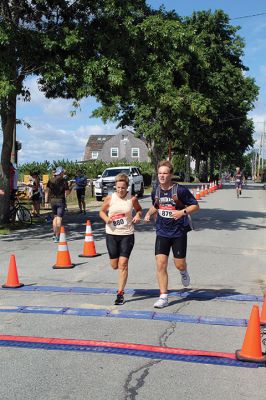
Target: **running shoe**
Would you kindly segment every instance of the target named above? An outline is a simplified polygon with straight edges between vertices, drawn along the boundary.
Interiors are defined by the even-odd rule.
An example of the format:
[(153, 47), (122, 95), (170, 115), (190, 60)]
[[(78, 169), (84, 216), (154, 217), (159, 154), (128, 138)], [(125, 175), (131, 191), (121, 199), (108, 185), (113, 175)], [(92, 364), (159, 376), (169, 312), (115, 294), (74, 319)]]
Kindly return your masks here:
[(242, 193), (241, 189), (239, 192), (240, 196)]
[(160, 309), (168, 306), (168, 300), (167, 296), (166, 298), (159, 297), (159, 298), (154, 304), (154, 308), (158, 308)]
[(184, 287), (188, 287), (190, 284), (190, 277), (187, 270), (183, 272), (180, 272), (181, 278), (182, 283)]
[(53, 238), (53, 242), (56, 243), (60, 242), (59, 241), (59, 237), (55, 236)]
[(122, 294), (117, 294), (117, 296), (114, 303), (116, 305), (123, 305), (124, 303), (124, 295)]

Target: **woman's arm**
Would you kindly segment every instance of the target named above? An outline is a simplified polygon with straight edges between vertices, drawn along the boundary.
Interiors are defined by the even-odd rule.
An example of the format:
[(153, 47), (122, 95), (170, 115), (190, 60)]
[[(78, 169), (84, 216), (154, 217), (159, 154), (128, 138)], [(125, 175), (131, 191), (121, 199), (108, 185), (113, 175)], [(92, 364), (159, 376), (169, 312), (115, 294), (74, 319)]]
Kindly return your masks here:
[(156, 214), (157, 212), (157, 208), (156, 208), (152, 205), (147, 212), (144, 218), (145, 223), (146, 222), (150, 222), (150, 220), (151, 216)]
[(102, 206), (99, 212), (99, 215), (102, 220), (107, 224), (111, 222), (111, 218), (107, 215), (107, 212), (110, 206), (110, 202), (111, 196), (107, 196), (104, 201)]
[(132, 220), (133, 223), (137, 223), (141, 221), (142, 213), (142, 208), (139, 203), (138, 199), (135, 197), (133, 197), (132, 200), (133, 207), (136, 213)]

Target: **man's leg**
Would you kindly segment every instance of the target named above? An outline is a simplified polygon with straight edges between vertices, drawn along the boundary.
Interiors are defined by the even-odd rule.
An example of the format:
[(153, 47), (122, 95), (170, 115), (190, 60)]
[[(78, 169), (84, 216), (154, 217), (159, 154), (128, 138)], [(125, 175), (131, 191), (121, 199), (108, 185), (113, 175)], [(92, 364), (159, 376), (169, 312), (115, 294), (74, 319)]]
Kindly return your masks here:
[(82, 196), (81, 203), (83, 207), (83, 211), (85, 214), (86, 210), (85, 197), (85, 196)]
[(168, 275), (167, 270), (168, 260), (168, 256), (163, 254), (157, 254), (156, 257), (156, 265), (157, 273), (156, 271), (157, 279), (160, 291), (160, 296), (158, 300), (154, 303), (154, 307), (157, 308), (163, 308), (167, 306), (168, 306)]
[(187, 270), (186, 258), (178, 259), (179, 258), (174, 258), (174, 262), (175, 266), (179, 271), (181, 275), (181, 280), (184, 287), (185, 287), (189, 286), (190, 282), (190, 277)]
[(187, 269), (186, 258), (180, 258), (182, 259), (174, 258), (174, 263), (176, 268), (181, 272), (185, 272)]
[(181, 236), (183, 237), (176, 238), (173, 243), (173, 251), (174, 259), (173, 259), (175, 266), (179, 271), (181, 275), (181, 279), (183, 286), (187, 287), (190, 283), (190, 277), (187, 270), (186, 258), (187, 246), (187, 236)]
[(58, 217), (56, 214), (53, 220), (53, 227), (54, 235), (57, 237), (55, 238), (59, 238), (61, 226), (62, 224), (62, 217)]
[(156, 274), (159, 287), (160, 291), (160, 294), (167, 294), (168, 288), (168, 274), (167, 270), (168, 260), (168, 256), (167, 256), (163, 254), (158, 254), (160, 255), (156, 255)]

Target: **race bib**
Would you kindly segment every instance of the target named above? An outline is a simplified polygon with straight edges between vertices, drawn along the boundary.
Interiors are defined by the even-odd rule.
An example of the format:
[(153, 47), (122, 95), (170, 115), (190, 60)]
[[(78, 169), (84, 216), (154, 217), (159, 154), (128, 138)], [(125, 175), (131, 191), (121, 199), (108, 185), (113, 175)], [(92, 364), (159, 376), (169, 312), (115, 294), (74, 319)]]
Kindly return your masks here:
[(117, 214), (110, 217), (112, 218), (112, 222), (113, 226), (117, 229), (120, 229), (126, 227), (128, 224), (127, 218), (126, 218), (125, 214)]
[(158, 210), (159, 215), (164, 218), (173, 218), (173, 211), (175, 211), (175, 208), (172, 206), (163, 206), (165, 207), (160, 206)]

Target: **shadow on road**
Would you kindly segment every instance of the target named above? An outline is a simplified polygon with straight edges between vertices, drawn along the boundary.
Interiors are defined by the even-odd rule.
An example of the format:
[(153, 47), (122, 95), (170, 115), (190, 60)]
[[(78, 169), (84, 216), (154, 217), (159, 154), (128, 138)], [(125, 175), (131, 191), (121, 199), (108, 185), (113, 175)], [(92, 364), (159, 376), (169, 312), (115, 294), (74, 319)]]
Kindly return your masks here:
[[(206, 208), (193, 215), (193, 223), (196, 231), (208, 230), (226, 230), (230, 231), (241, 230), (250, 230), (265, 229), (266, 226), (261, 224), (262, 221), (265, 217), (265, 213), (257, 211), (226, 210), (219, 208)], [(78, 213), (77, 211), (70, 211), (65, 214), (63, 223), (65, 227), (68, 241), (83, 239), (85, 234), (85, 226), (88, 219), (91, 221), (94, 240), (98, 241), (105, 238), (105, 226), (102, 220), (100, 219), (98, 210), (88, 211), (86, 215)], [(6, 241), (32, 239), (39, 240), (52, 238), (52, 221), (46, 222), (42, 221), (34, 224), (23, 229), (17, 230), (8, 235), (2, 235), (1, 240)], [(146, 223), (142, 222), (136, 225), (136, 234), (139, 232), (151, 232), (155, 230), (155, 222)], [(143, 208), (143, 216), (148, 209)], [(248, 196), (244, 196), (239, 201), (243, 200)]]
[[(206, 209), (201, 209), (199, 213), (193, 215), (193, 221), (195, 229), (198, 231), (206, 229), (235, 231), (236, 230), (254, 230), (266, 228), (266, 226), (259, 224), (265, 217), (265, 213), (256, 211), (230, 210), (226, 210), (218, 208), (214, 208), (210, 209)], [(258, 223), (253, 223), (256, 219)]]
[[(234, 289), (206, 289), (208, 288), (200, 289), (187, 289), (177, 290), (179, 291), (173, 290), (168, 290), (169, 296), (169, 305), (173, 305), (193, 300), (196, 301), (207, 301), (219, 298), (225, 298), (238, 295), (241, 296), (247, 296), (239, 292)], [(136, 289), (131, 299), (127, 300), (127, 303), (146, 300), (152, 297), (159, 297), (159, 289), (151, 289), (147, 290), (143, 289)], [(172, 292), (173, 296), (176, 292), (178, 297), (179, 298), (175, 299), (171, 295)]]

